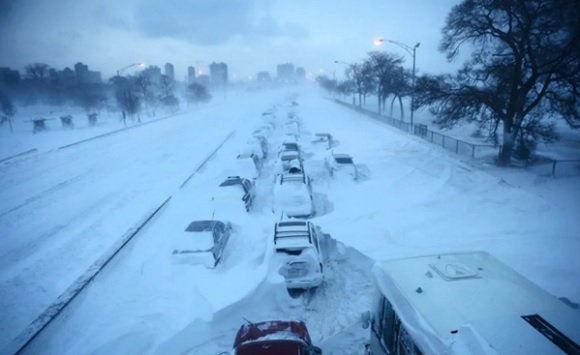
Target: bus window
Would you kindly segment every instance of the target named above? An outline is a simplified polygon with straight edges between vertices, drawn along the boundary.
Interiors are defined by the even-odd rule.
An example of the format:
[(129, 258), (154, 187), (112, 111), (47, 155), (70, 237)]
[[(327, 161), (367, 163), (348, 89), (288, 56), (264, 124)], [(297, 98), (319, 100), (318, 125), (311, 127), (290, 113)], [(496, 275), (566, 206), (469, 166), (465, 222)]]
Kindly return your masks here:
[(381, 341), (389, 353), (392, 353), (394, 348), (394, 328), (395, 314), (392, 306), (389, 301), (385, 297), (382, 309), (382, 313), (380, 319), (381, 327), (380, 325), (381, 330), (380, 335)]
[(398, 317), (395, 314), (394, 325), (394, 331), (396, 342), (396, 349), (395, 354), (408, 355), (422, 355), (422, 353), (415, 344), (409, 333), (406, 330)]

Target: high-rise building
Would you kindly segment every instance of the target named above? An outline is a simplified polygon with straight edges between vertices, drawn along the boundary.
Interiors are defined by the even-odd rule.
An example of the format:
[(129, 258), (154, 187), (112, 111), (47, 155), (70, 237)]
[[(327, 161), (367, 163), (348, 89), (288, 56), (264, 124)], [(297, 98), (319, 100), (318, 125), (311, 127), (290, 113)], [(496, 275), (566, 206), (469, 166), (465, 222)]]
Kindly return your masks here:
[(195, 67), (191, 66), (189, 66), (188, 69), (187, 83), (190, 84), (194, 82), (195, 82), (196, 78), (196, 71)]
[(172, 81), (176, 80), (175, 79), (174, 67), (173, 64), (169, 63), (166, 63), (165, 66), (165, 75)]
[(101, 83), (102, 81), (101, 77), (101, 73), (97, 71), (89, 71), (88, 65), (79, 62), (74, 65), (76, 77), (78, 83)]
[(80, 62), (79, 62), (74, 65), (77, 80), (79, 83), (83, 83), (87, 81), (88, 75), (88, 65), (86, 65)]
[(278, 81), (287, 83), (294, 82), (295, 80), (295, 72), (294, 65), (291, 63), (286, 63), (284, 64), (279, 64), (277, 67), (277, 77)]
[(221, 63), (212, 62), (210, 65), (210, 73), (211, 81), (212, 85), (219, 86), (227, 85), (228, 79), (228, 67), (226, 63), (220, 62)]

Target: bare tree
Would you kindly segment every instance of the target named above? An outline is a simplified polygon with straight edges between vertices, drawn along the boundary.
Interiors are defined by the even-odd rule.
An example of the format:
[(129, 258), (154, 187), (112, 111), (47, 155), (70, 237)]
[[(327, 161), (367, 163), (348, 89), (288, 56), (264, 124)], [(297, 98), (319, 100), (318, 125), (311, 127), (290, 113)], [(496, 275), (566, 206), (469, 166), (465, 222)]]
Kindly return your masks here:
[(111, 79), (115, 89), (115, 98), (119, 107), (121, 108), (122, 114), (122, 119), (125, 126), (126, 126), (126, 120), (128, 114), (133, 118), (139, 113), (141, 102), (140, 98), (137, 92), (137, 88), (135, 84), (135, 79), (132, 77), (126, 77), (116, 76)]
[(428, 105), (441, 124), (452, 125), (460, 120), (482, 117), (503, 123), (503, 145), (498, 157), (498, 165), (509, 165), (514, 145), (522, 127), (538, 128), (537, 123), (546, 118), (563, 118), (572, 127), (580, 127), (580, 45), (580, 2), (563, 0), (464, 0), (458, 5), (454, 6), (447, 18), (440, 47), (450, 60), (456, 58), (463, 44), (471, 44), (474, 49), (470, 58), (456, 74), (433, 77), (425, 76), (418, 81), (418, 105)]
[(106, 97), (105, 88), (103, 84), (93, 83), (85, 83), (81, 84), (78, 84), (76, 88), (76, 101), (78, 105), (84, 109), (86, 113), (93, 113), (103, 107), (106, 101)]
[(378, 102), (378, 112), (380, 113), (385, 110), (385, 102), (388, 97), (396, 93), (402, 94), (403, 90), (397, 86), (405, 85), (404, 81), (401, 81), (400, 73), (403, 61), (402, 57), (398, 57), (386, 52), (372, 51), (368, 53), (368, 59), (366, 60), (372, 69), (372, 71), (376, 77)]
[(43, 81), (49, 78), (50, 71), (51, 67), (46, 64), (42, 63), (33, 63), (27, 65), (24, 67), (26, 78), (33, 80)]
[(363, 97), (366, 101), (366, 96), (374, 90), (376, 84), (374, 79), (374, 75), (371, 68), (370, 63), (366, 62), (361, 64), (357, 63), (351, 64), (347, 72), (347, 76), (352, 83), (354, 87), (354, 91), (358, 94), (358, 103), (359, 107), (362, 107)]
[(349, 80), (347, 80), (340, 82), (337, 86), (337, 92), (345, 97), (343, 98), (346, 99), (346, 96), (351, 95), (355, 93), (354, 86), (353, 82)]
[(179, 101), (174, 93), (175, 89), (174, 81), (167, 76), (162, 74), (159, 84), (157, 85), (158, 91), (158, 95), (160, 103), (170, 110), (172, 112), (176, 112), (179, 107)]
[(0, 92), (0, 111), (2, 115), (0, 118), (0, 124), (3, 124), (4, 122), (8, 122), (10, 128), (11, 134), (13, 131), (12, 119), (16, 112), (12, 99), (4, 92)]
[(196, 104), (196, 105), (203, 102), (207, 102), (211, 100), (211, 95), (208, 91), (206, 87), (198, 83), (192, 83), (187, 87), (187, 91), (186, 95), (188, 102), (192, 102)]
[[(149, 114), (149, 108), (153, 116), (155, 116), (155, 104), (154, 85), (149, 76), (145, 73), (142, 72), (134, 77), (134, 84), (140, 94), (145, 107), (145, 111)], [(140, 117), (139, 120), (140, 123)]]
[(315, 81), (328, 92), (329, 96), (330, 95), (335, 91), (336, 91), (336, 81), (334, 80), (329, 79), (326, 75), (321, 75), (316, 77)]

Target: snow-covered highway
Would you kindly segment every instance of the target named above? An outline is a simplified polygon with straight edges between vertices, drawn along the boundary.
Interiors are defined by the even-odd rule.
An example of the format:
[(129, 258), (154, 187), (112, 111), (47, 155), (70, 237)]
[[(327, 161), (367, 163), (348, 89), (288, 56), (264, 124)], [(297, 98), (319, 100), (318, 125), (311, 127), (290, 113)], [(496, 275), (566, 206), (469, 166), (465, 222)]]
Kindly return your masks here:
[[(261, 114), (261, 97), (249, 96), (241, 98), (233, 98), (226, 104), (209, 107), (63, 149), (58, 149), (2, 164), (0, 168), (0, 299), (0, 348), (14, 337), (48, 306), (109, 247), (128, 229), (149, 210), (171, 195), (207, 156), (237, 127), (247, 125)], [(239, 114), (228, 106), (235, 103)]]
[[(300, 143), (305, 152), (305, 170), (313, 180), (316, 216), (310, 220), (331, 235), (326, 280), (307, 305), (288, 296), (281, 277), (269, 268), (273, 224), (280, 216), (271, 214), (273, 161), (280, 139), (280, 126), (270, 140), (270, 156), (257, 183), (256, 211), (215, 218), (233, 219), (241, 234), (230, 241), (223, 264), (212, 270), (189, 265), (175, 265), (170, 258), (172, 236), (183, 230), (185, 222), (208, 215), (211, 188), (226, 176), (236, 174), (230, 163), (243, 149), (254, 128), (265, 122), (261, 112), (278, 103), (277, 120), (285, 121), (290, 99), (284, 94), (249, 96), (224, 106), (212, 107), (77, 146), (16, 161), (0, 167), (0, 236), (1, 328), (0, 349), (48, 305), (109, 246), (151, 208), (173, 194), (167, 206), (36, 340), (26, 353), (211, 354), (229, 350), (238, 326), (245, 320), (300, 319), (307, 323), (314, 341), (330, 354), (350, 354), (362, 350), (361, 331), (356, 324), (361, 313), (369, 308), (373, 289), (368, 274), (374, 260), (442, 252), (486, 250), (553, 294), (580, 301), (580, 290), (575, 280), (580, 279), (580, 238), (576, 230), (580, 207), (579, 178), (553, 180), (531, 177), (525, 172), (514, 173), (474, 162), (457, 160), (442, 149), (319, 97), (317, 92), (308, 90), (296, 98), (301, 126)], [(329, 152), (312, 143), (315, 132), (329, 132), (340, 142), (333, 151), (352, 155), (363, 177), (358, 182), (331, 178), (322, 161)], [(234, 129), (235, 133), (208, 162), (179, 192), (178, 187)]]

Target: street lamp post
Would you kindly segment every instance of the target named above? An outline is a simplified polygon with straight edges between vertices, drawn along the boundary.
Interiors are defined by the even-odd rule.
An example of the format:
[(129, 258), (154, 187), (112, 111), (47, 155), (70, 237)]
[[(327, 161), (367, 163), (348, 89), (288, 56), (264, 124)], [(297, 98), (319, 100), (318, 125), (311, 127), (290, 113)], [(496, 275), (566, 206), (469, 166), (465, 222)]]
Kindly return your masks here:
[(375, 38), (374, 43), (377, 46), (381, 45), (384, 42), (388, 42), (396, 45), (404, 49), (411, 55), (413, 60), (412, 73), (412, 84), (411, 103), (411, 107), (410, 122), (412, 128), (413, 126), (414, 113), (414, 109), (415, 83), (415, 79), (416, 57), (416, 49), (420, 46), (419, 42), (412, 47), (405, 44), (401, 42), (393, 40), (387, 40), (380, 38)]
[(139, 63), (135, 63), (131, 64), (119, 69), (116, 72), (118, 77), (120, 74), (122, 74), (122, 72), (132, 67), (137, 66), (144, 67), (145, 65), (145, 64), (141, 62)]

